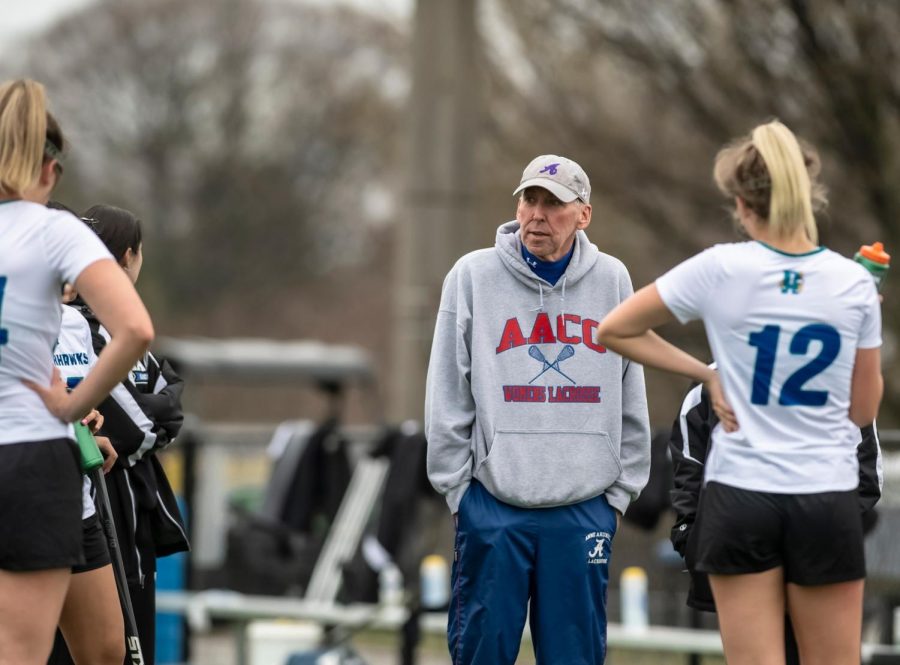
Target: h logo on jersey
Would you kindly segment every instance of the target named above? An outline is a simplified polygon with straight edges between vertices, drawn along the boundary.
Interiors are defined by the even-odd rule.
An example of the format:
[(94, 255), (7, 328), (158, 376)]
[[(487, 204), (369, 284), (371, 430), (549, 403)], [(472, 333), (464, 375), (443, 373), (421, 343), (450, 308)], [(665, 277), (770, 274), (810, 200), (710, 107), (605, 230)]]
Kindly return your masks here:
[(781, 292), (784, 294), (788, 293), (799, 294), (802, 288), (804, 280), (802, 273), (791, 270), (784, 270), (784, 275), (781, 284)]

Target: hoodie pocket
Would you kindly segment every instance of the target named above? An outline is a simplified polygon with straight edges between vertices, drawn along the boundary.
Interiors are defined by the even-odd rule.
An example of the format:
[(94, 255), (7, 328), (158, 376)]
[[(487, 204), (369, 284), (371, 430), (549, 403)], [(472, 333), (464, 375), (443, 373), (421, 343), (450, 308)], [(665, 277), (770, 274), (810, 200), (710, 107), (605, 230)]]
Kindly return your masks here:
[(622, 467), (607, 432), (578, 430), (507, 430), (496, 430), (489, 454), (477, 471), (475, 475), (496, 498), (513, 505), (530, 507), (564, 505), (578, 502), (601, 494), (621, 475)]

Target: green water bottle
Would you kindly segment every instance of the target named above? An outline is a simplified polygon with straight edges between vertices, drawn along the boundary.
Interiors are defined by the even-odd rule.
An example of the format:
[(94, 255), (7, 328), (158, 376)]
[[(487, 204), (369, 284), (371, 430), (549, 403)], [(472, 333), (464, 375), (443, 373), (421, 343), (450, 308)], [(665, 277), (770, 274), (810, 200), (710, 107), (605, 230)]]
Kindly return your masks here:
[(93, 435), (87, 426), (78, 421), (73, 423), (77, 444), (80, 451), (82, 468), (83, 472), (87, 473), (103, 465), (104, 460)]
[(876, 242), (871, 245), (863, 245), (855, 255), (854, 260), (864, 266), (872, 275), (879, 291), (882, 287), (890, 266), (890, 255), (885, 252), (882, 242)]

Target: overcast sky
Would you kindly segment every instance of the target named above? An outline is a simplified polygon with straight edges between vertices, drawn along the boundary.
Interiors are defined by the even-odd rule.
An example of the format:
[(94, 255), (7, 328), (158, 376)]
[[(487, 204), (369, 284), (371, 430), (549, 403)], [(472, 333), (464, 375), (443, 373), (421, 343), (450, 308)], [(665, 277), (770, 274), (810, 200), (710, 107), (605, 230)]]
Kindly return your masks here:
[(3, 0), (2, 18), (0, 18), (0, 38), (4, 39), (21, 37), (47, 26), (58, 18), (89, 4), (95, 0)]
[[(91, 4), (97, 0), (0, 0), (3, 6), (0, 22), (0, 40), (16, 39), (46, 27), (56, 20), (71, 12)], [(343, 1), (380, 12), (394, 13), (399, 16), (407, 15), (416, 0), (343, 0)], [(325, 3), (330, 0), (314, 0)]]

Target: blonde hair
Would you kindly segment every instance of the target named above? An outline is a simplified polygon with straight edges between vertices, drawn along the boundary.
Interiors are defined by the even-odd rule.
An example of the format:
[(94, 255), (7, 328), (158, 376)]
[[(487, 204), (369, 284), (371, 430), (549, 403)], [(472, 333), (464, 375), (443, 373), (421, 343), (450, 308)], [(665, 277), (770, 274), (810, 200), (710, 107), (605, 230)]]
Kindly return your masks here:
[(48, 141), (52, 142), (57, 151), (61, 153), (64, 147), (61, 133), (57, 124), (46, 109), (46, 97), (44, 86), (32, 80), (20, 79), (0, 84), (0, 194), (11, 196), (20, 196), (38, 181), (45, 156), (45, 147)]
[(801, 142), (785, 125), (776, 120), (755, 128), (750, 136), (739, 139), (720, 151), (715, 159), (714, 178), (720, 190), (729, 197), (739, 197), (760, 219), (765, 220), (776, 237), (787, 238), (802, 230), (812, 242), (818, 244), (818, 233), (814, 213), (826, 205), (825, 189), (816, 179), (820, 169), (819, 157), (814, 148)]

